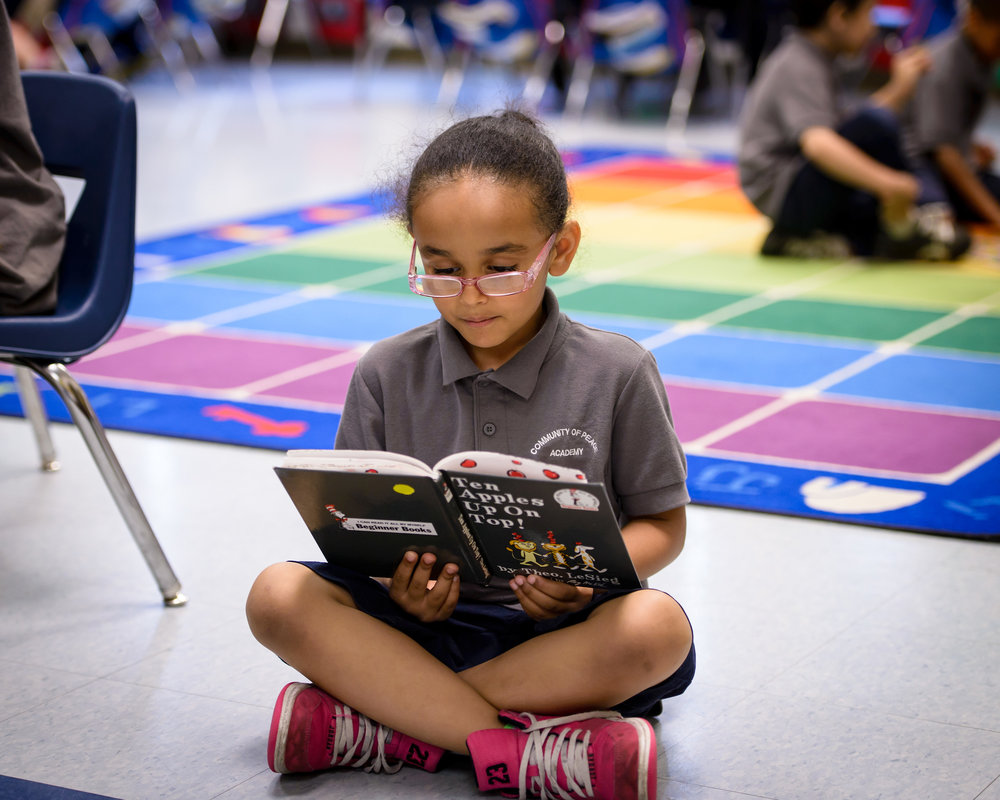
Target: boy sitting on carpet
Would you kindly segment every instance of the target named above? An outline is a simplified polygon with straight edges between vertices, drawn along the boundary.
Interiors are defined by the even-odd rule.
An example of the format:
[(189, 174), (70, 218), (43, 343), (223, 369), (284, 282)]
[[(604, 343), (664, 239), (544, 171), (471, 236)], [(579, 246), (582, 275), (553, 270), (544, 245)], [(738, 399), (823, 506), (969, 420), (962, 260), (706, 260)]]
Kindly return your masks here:
[(928, 44), (933, 61), (932, 67), (920, 81), (913, 99), (906, 139), (909, 152), (915, 163), (922, 163), (921, 178), (942, 200), (950, 203), (959, 220), (1000, 226), (1000, 176), (989, 170), (997, 154), (991, 145), (973, 139), (993, 83), (994, 70), (1000, 57), (1000, 0), (970, 0), (960, 22)]
[(741, 185), (749, 200), (775, 223), (762, 246), (762, 254), (808, 257), (845, 257), (849, 255), (944, 260), (956, 259), (969, 247), (968, 235), (942, 216), (939, 204), (928, 210), (918, 206), (921, 190), (902, 153), (897, 115), (930, 63), (926, 52), (918, 47), (898, 54), (893, 60), (890, 80), (858, 112), (846, 115), (838, 75), (836, 58), (861, 53), (874, 31), (871, 15), (876, 0), (795, 0), (791, 4), (799, 25), (764, 63), (748, 95), (740, 125), (739, 170)]

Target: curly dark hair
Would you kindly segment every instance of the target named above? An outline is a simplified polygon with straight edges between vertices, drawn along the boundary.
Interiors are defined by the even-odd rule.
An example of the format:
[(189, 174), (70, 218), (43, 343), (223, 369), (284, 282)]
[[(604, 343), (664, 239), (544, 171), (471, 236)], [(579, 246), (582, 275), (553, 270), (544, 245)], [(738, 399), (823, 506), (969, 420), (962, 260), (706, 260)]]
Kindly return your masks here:
[(838, 2), (849, 12), (853, 12), (862, 5), (865, 0), (791, 0), (790, 8), (798, 26), (803, 29), (810, 30), (820, 27), (826, 17), (828, 11), (834, 2)]
[(491, 115), (473, 117), (457, 122), (433, 139), (413, 165), (408, 177), (399, 181), (393, 192), (395, 198), (389, 214), (410, 229), (414, 209), (426, 193), (444, 184), (466, 176), (484, 176), (506, 185), (523, 186), (528, 190), (541, 229), (547, 234), (556, 233), (565, 223), (569, 212), (570, 196), (564, 164), (556, 146), (536, 119), (516, 109), (507, 109)]
[(1000, 22), (1000, 0), (969, 0), (968, 3), (969, 8), (974, 8), (986, 22), (995, 23)]

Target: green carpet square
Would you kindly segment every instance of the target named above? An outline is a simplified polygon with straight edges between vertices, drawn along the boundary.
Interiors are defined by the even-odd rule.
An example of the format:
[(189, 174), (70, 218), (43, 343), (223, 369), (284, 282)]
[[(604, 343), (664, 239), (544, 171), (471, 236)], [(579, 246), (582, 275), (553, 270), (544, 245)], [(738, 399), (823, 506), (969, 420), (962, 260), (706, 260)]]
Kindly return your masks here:
[(670, 320), (690, 320), (743, 299), (746, 295), (622, 283), (613, 283), (593, 286), (560, 296), (560, 304), (563, 309)]
[[(362, 291), (372, 293), (387, 295), (417, 297), (410, 289), (406, 273), (402, 268), (399, 276), (363, 287)], [(428, 304), (433, 300), (427, 299)]]
[(1000, 317), (987, 316), (970, 318), (952, 328), (926, 340), (923, 344), (940, 347), (1000, 355)]
[(839, 262), (786, 258), (782, 259), (764, 258), (757, 255), (725, 252), (703, 253), (691, 255), (680, 255), (663, 252), (662, 263), (654, 268), (642, 270), (642, 280), (646, 282), (716, 291), (744, 292), (753, 294), (819, 274), (836, 267)]
[(896, 309), (873, 306), (806, 300), (786, 300), (776, 302), (726, 321), (726, 325), (749, 328), (879, 341), (894, 341), (940, 317), (943, 313), (909, 309)]
[(857, 301), (893, 306), (939, 309), (953, 309), (969, 303), (981, 302), (998, 292), (998, 282), (996, 276), (965, 272), (957, 265), (941, 265), (913, 262), (895, 264), (870, 264), (867, 269), (856, 272), (830, 284), (809, 292), (808, 296), (822, 300)]
[(340, 257), (356, 257), (378, 261), (389, 260), (404, 263), (408, 261), (413, 239), (400, 226), (380, 217), (375, 219), (365, 219), (318, 234), (309, 235), (296, 243), (289, 251), (293, 252), (314, 255), (330, 255)]
[(323, 284), (356, 276), (394, 263), (386, 260), (375, 261), (356, 258), (305, 255), (301, 253), (274, 252), (264, 255), (243, 259), (195, 271), (199, 274), (302, 285)]
[(629, 270), (647, 264), (650, 260), (664, 257), (663, 247), (654, 246), (609, 244), (584, 235), (569, 274), (578, 277), (585, 274), (598, 273), (609, 268)]

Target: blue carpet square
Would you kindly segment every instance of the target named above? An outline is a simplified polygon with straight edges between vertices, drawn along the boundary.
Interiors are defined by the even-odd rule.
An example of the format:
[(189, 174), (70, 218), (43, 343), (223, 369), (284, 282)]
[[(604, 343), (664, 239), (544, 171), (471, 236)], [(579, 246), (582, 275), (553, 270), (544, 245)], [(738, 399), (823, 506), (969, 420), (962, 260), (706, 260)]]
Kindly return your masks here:
[(996, 361), (912, 354), (902, 354), (888, 359), (859, 374), (832, 387), (831, 391), (850, 395), (950, 407), (1000, 412), (1000, 362)]
[(431, 303), (400, 301), (394, 302), (363, 299), (359, 294), (352, 297), (321, 298), (238, 321), (226, 326), (243, 330), (274, 332), (294, 336), (320, 337), (345, 342), (372, 342), (408, 330), (438, 318), (439, 314)]
[(650, 337), (658, 335), (669, 329), (670, 323), (659, 324), (651, 320), (648, 324), (640, 320), (632, 319), (625, 321), (612, 316), (603, 316), (590, 315), (573, 312), (568, 315), (575, 321), (594, 328), (619, 333), (640, 342)]
[(187, 321), (262, 300), (298, 287), (285, 287), (263, 284), (242, 284), (238, 286), (186, 281), (176, 280), (152, 281), (135, 284), (128, 312), (130, 316), (167, 321)]
[(199, 257), (213, 255), (244, 247), (245, 243), (216, 239), (205, 233), (182, 234), (174, 237), (147, 242), (137, 245), (136, 250), (137, 254), (155, 255), (168, 257), (171, 261), (179, 261)]
[(687, 336), (653, 349), (661, 372), (665, 375), (767, 387), (792, 388), (805, 386), (869, 353), (871, 348), (839, 345), (823, 345), (787, 339), (705, 333)]
[(0, 776), (0, 800), (115, 800), (103, 795), (99, 795), (6, 776)]

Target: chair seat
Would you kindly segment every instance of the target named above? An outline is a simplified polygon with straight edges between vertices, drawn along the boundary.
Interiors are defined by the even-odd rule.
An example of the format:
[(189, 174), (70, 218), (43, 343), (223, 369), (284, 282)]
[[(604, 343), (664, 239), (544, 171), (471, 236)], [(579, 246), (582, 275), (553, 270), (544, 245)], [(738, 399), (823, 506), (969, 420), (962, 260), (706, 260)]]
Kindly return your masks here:
[(65, 249), (59, 269), (57, 308), (49, 315), (0, 317), (0, 353), (64, 362), (70, 362), (97, 349), (114, 334), (124, 317), (131, 294), (134, 266), (136, 115), (134, 99), (124, 87), (107, 78), (60, 73), (23, 73), (22, 78), (32, 130), (51, 173), (82, 179), (85, 187), (68, 222)]

